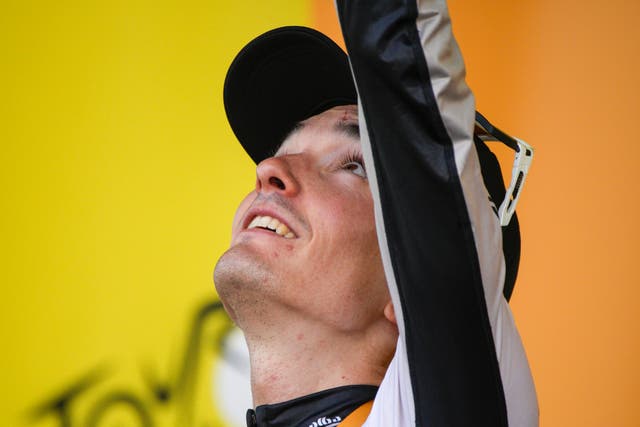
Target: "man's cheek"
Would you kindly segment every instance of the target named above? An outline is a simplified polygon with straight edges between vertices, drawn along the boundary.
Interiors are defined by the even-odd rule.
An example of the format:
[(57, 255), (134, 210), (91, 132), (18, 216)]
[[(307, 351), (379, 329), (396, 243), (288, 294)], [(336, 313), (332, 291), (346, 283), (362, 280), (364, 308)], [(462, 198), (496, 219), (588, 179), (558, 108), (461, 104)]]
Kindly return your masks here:
[(252, 192), (245, 197), (240, 204), (235, 213), (232, 224), (232, 239), (241, 231), (243, 218), (246, 212), (255, 198), (255, 192)]

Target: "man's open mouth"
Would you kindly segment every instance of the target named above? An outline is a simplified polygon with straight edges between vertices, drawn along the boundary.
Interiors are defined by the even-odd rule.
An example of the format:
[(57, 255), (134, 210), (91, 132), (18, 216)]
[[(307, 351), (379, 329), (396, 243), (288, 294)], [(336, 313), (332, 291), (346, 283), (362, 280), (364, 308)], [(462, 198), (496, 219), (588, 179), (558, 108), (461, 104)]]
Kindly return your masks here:
[(258, 215), (251, 221), (247, 228), (247, 229), (260, 228), (274, 232), (279, 235), (285, 238), (290, 239), (294, 238), (295, 234), (289, 230), (288, 226), (282, 223), (277, 219), (267, 215), (263, 216)]

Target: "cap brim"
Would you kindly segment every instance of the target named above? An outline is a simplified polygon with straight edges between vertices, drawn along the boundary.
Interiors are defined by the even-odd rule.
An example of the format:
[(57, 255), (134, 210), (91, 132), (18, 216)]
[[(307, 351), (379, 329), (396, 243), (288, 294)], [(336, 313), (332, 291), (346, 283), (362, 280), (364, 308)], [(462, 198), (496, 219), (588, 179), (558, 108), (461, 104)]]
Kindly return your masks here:
[(351, 73), (347, 56), (341, 48), (324, 34), (306, 27), (291, 26), (276, 29), (263, 34), (251, 41), (240, 51), (229, 68), (224, 85), (224, 105), (229, 122), (236, 136), (246, 151), (256, 163), (272, 155), (297, 123), (334, 106), (357, 103), (357, 96)]

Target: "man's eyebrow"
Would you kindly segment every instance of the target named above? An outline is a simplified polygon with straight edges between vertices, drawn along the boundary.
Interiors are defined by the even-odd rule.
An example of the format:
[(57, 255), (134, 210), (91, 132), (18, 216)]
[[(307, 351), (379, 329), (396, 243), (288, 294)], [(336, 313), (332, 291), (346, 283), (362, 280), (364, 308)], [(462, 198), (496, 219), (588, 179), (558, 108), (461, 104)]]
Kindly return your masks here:
[(352, 122), (340, 121), (335, 124), (334, 129), (339, 132), (343, 133), (348, 136), (359, 140), (360, 138), (359, 126), (357, 122)]
[(297, 122), (286, 135), (279, 144), (270, 150), (267, 157), (275, 157), (278, 155), (282, 155), (287, 154), (283, 152), (279, 154), (280, 149), (284, 142), (294, 134), (301, 130), (305, 127), (305, 122)]
[[(360, 140), (359, 124), (354, 121), (346, 121), (342, 120), (335, 123), (334, 126), (334, 130), (347, 136), (355, 139)], [(304, 122), (297, 122), (285, 137), (280, 145), (277, 146), (272, 149), (267, 157), (274, 157), (277, 155), (282, 155), (286, 154), (286, 150), (283, 150), (283, 152), (279, 152), (281, 147), (284, 142), (294, 134), (302, 130), (306, 125)]]
[(305, 123), (301, 121), (302, 122), (297, 122), (293, 127), (289, 133), (289, 135), (299, 131), (305, 127)]

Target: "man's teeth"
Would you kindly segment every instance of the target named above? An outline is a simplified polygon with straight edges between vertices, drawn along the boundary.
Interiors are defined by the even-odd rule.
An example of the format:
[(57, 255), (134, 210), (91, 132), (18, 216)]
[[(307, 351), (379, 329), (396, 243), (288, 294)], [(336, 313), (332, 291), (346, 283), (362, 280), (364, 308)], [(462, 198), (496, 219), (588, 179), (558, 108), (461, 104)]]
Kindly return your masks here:
[(268, 216), (256, 216), (251, 222), (247, 228), (247, 229), (260, 228), (265, 228), (273, 231), (277, 234), (286, 238), (293, 238), (296, 236), (289, 229), (285, 224), (281, 223), (278, 219)]

